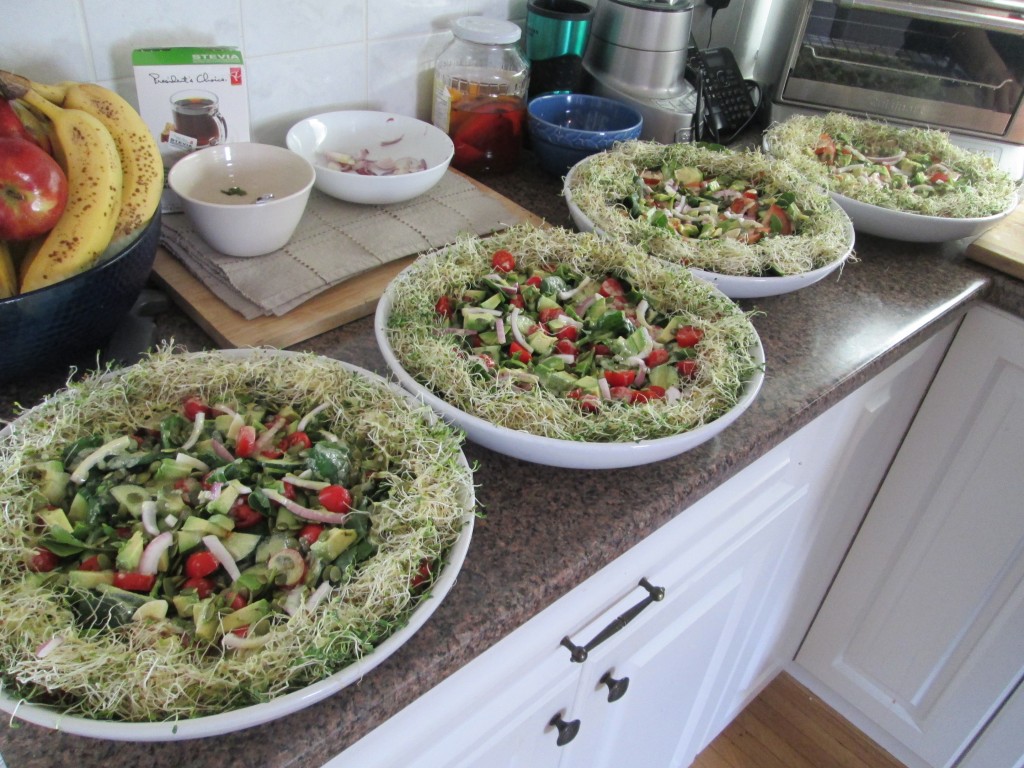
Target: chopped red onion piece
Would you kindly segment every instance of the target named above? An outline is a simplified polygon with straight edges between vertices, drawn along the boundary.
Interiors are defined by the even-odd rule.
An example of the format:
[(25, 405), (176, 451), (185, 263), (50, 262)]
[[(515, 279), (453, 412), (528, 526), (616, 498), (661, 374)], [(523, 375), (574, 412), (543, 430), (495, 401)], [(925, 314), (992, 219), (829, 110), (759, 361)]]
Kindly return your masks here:
[(146, 546), (139, 561), (138, 572), (142, 574), (151, 575), (157, 574), (160, 558), (173, 543), (173, 536), (170, 531), (165, 531), (154, 537)]
[(202, 540), (208, 549), (214, 556), (225, 570), (231, 577), (233, 581), (238, 579), (240, 575), (240, 571), (234, 559), (218, 537), (212, 534), (203, 537)]

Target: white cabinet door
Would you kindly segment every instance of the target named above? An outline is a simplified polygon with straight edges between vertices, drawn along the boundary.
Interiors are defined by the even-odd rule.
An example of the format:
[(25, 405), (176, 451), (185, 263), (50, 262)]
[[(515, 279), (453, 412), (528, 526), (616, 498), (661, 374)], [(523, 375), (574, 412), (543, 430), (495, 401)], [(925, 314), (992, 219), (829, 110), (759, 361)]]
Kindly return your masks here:
[(796, 661), (933, 767), (951, 765), (1024, 674), (1024, 471), (1024, 322), (997, 311), (982, 307), (968, 313)]
[(517, 662), (495, 666), (487, 656), (478, 658), (444, 682), (442, 695), (430, 692), (326, 764), (324, 768), (495, 768), (554, 768), (559, 765), (565, 747), (558, 745), (559, 733), (551, 721), (558, 715), (568, 724), (576, 719), (572, 709), (579, 679), (579, 667), (569, 663), (556, 641), (539, 657), (532, 654), (527, 646)]
[(720, 686), (724, 694), (700, 740), (700, 749), (707, 745), (793, 658), (881, 482), (953, 337), (955, 326), (950, 326), (924, 343), (811, 422), (769, 454), (788, 461), (785, 471), (796, 491), (785, 512), (784, 539), (772, 552), (769, 567), (751, 600), (737, 635), (739, 642), (733, 654), (736, 671)]
[[(745, 476), (750, 483), (732, 505), (719, 509), (721, 529), (708, 540), (693, 542), (662, 539), (662, 563), (652, 562), (644, 573), (649, 584), (665, 588), (664, 600), (653, 603), (609, 639), (592, 650), (584, 663), (576, 710), (582, 724), (576, 741), (566, 749), (562, 768), (611, 768), (621, 766), (686, 766), (691, 763), (714, 702), (720, 696), (724, 670), (731, 669), (735, 634), (749, 609), (749, 596), (758, 591), (768, 559), (774, 556), (789, 521), (786, 513), (804, 497), (804, 490), (787, 482), (788, 460), (773, 458)], [(643, 598), (646, 592), (640, 587), (573, 636), (572, 642), (582, 645)], [(628, 678), (628, 686), (619, 700), (609, 701), (608, 677), (619, 682)]]

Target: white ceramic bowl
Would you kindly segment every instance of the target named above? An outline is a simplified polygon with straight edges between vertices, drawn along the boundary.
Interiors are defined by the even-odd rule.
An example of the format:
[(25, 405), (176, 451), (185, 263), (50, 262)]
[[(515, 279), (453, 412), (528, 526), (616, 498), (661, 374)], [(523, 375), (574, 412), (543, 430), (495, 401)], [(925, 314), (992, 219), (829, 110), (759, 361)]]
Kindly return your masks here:
[[(328, 195), (349, 202), (365, 204), (391, 204), (410, 200), (426, 192), (439, 182), (444, 175), (454, 155), (454, 145), (449, 136), (433, 125), (409, 116), (377, 111), (338, 111), (317, 115), (301, 121), (288, 130), (286, 141), (288, 148), (312, 164), (315, 168), (317, 188)], [(324, 151), (340, 152), (356, 157), (364, 152), (370, 161), (396, 160), (407, 157), (424, 160), (426, 170), (390, 175), (367, 175), (327, 168)]]
[[(782, 276), (747, 276), (722, 274), (690, 266), (690, 272), (697, 277), (713, 284), (727, 296), (733, 299), (760, 298), (784, 294), (806, 287), (820, 281), (841, 267), (853, 253), (855, 241), (855, 231), (853, 223), (847, 217), (846, 224), (846, 246), (835, 260), (819, 268), (802, 273)], [(573, 199), (570, 187), (572, 176), (584, 161), (580, 162), (566, 176), (563, 192), (573, 222), (580, 231), (606, 235), (579, 207)], [(841, 207), (833, 200), (831, 204), (837, 208)]]
[(1011, 214), (1019, 204), (1015, 199), (1008, 208), (1001, 212), (990, 216), (970, 218), (953, 218), (927, 215), (890, 209), (862, 202), (834, 192), (830, 196), (840, 205), (850, 218), (857, 232), (900, 241), (929, 243), (950, 241), (978, 236)]
[[(46, 728), (92, 738), (136, 742), (175, 741), (215, 736), (245, 729), (280, 718), (312, 705), (357, 682), (392, 655), (424, 625), (454, 585), (468, 551), (474, 524), (475, 495), (470, 466), (461, 451), (458, 464), (466, 473), (467, 480), (457, 501), (467, 510), (462, 519), (462, 528), (426, 598), (421, 600), (402, 625), (364, 657), (324, 679), (293, 692), (276, 697), (266, 702), (211, 715), (174, 721), (141, 723), (93, 719), (65, 714), (59, 708), (25, 702), (12, 695), (5, 689), (0, 691), (0, 710), (18, 719)], [(392, 391), (419, 407), (419, 402), (403, 389), (373, 373), (345, 362), (335, 361), (337, 365)], [(298, 352), (247, 349), (243, 350), (224, 350), (219, 353), (231, 358), (246, 358), (254, 355), (297, 356)], [(19, 425), (16, 421), (0, 431), (0, 441)]]
[[(743, 386), (737, 402), (711, 422), (667, 436), (627, 441), (607, 442), (561, 439), (530, 431), (502, 426), (453, 404), (419, 382), (403, 365), (389, 340), (390, 320), (399, 284), (407, 295), (411, 290), (406, 281), (419, 279), (416, 271), (419, 262), (408, 267), (392, 281), (378, 303), (374, 323), (376, 339), (384, 359), (399, 383), (442, 416), (444, 420), (464, 431), (469, 440), (497, 452), (527, 461), (550, 466), (579, 469), (606, 469), (636, 466), (663, 460), (685, 452), (716, 436), (731, 425), (755, 400), (764, 379), (764, 350), (753, 328), (750, 352), (754, 370)], [(531, 396), (525, 392), (519, 403), (506, 402), (508, 409), (518, 409), (517, 420), (530, 424), (534, 408)], [(435, 258), (449, 265), (458, 264), (456, 271), (463, 276), (463, 261), (448, 248), (422, 258)], [(515, 236), (514, 230), (499, 236), (495, 248), (516, 249), (509, 239)], [(552, 244), (543, 245), (534, 238), (528, 247), (559, 253), (563, 246)], [(666, 281), (671, 279), (671, 273), (683, 271), (678, 266), (663, 261)], [(710, 290), (727, 302), (716, 289), (694, 280), (700, 291)], [(425, 274), (435, 274), (427, 262)], [(487, 239), (484, 246), (496, 241)], [(579, 239), (583, 235), (568, 235)]]
[(208, 147), (187, 155), (175, 163), (168, 174), (168, 185), (181, 199), (185, 213), (206, 242), (219, 252), (236, 257), (258, 256), (280, 249), (290, 240), (302, 217), (314, 182), (314, 170), (307, 161), (284, 148), (265, 144), (241, 142)]

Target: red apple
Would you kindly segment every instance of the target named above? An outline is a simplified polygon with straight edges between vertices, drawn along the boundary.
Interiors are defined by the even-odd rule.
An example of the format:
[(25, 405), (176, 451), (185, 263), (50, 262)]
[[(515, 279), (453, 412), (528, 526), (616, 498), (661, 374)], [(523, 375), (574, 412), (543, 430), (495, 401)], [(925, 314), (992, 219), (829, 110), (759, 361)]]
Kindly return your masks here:
[(63, 212), (67, 201), (68, 187), (65, 174), (54, 158), (33, 143), (20, 138), (0, 137), (0, 240), (28, 240), (39, 236), (51, 230)]
[(26, 140), (34, 141), (31, 135), (18, 116), (14, 108), (8, 100), (0, 98), (0, 137), (13, 137), (22, 138)]

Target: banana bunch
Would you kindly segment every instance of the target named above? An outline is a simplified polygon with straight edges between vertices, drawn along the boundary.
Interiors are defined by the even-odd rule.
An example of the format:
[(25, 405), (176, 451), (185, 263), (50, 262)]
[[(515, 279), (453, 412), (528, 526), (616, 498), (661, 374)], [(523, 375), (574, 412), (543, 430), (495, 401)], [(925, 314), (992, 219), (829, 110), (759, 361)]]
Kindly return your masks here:
[[(52, 230), (29, 247), (18, 268), (18, 290), (23, 293), (56, 283), (92, 266), (105, 256), (120, 251), (135, 239), (156, 212), (163, 187), (163, 166), (158, 147), (146, 124), (132, 106), (115, 92), (93, 83), (67, 82), (48, 84), (34, 82), (15, 74), (0, 70), (0, 96), (26, 108), (41, 122), (51, 144), (54, 156), (64, 169), (68, 182), (68, 200), (64, 212)], [(4, 254), (0, 251), (0, 297), (6, 284)]]

